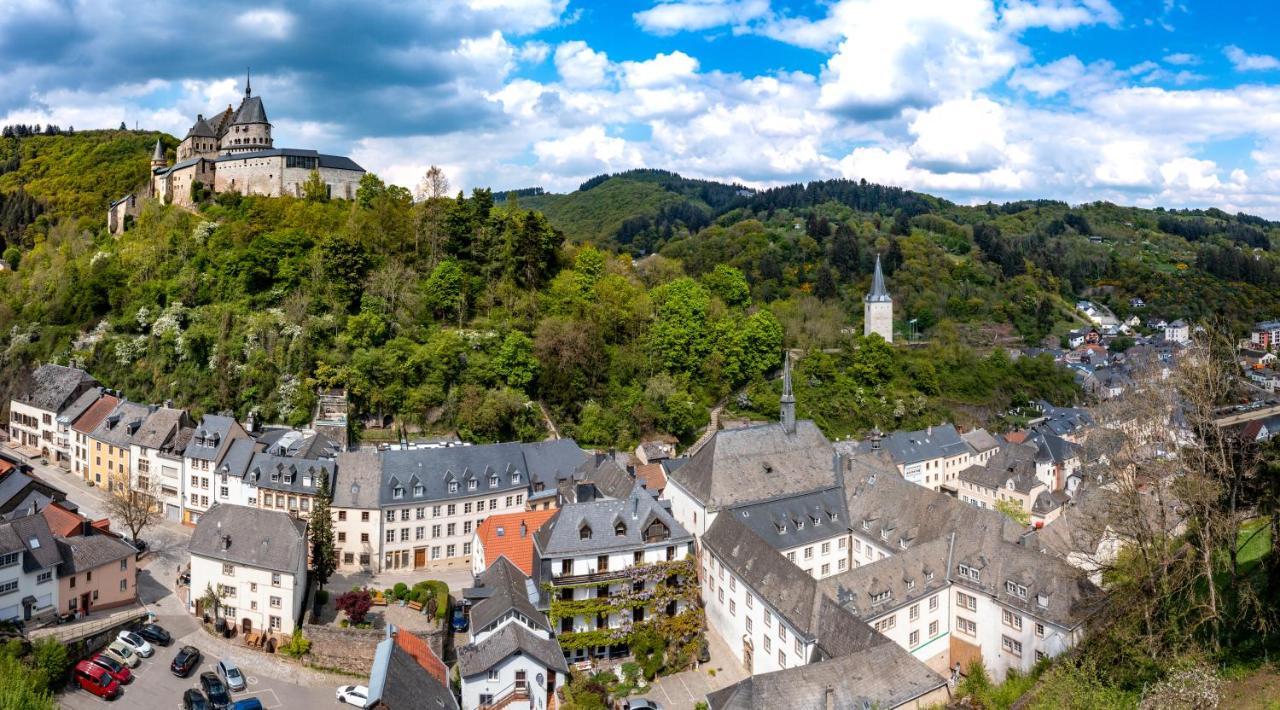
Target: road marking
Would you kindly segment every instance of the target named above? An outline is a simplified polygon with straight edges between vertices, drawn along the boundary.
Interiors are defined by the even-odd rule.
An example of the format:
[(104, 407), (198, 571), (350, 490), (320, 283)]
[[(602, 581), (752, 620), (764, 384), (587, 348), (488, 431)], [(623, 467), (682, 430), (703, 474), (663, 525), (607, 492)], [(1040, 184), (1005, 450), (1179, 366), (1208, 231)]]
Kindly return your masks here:
[(275, 702), (273, 703), (262, 702), (262, 698), (258, 698), (262, 703), (264, 708), (268, 709), (282, 707), (283, 705), (274, 689), (265, 689), (261, 691), (264, 695), (269, 693)]

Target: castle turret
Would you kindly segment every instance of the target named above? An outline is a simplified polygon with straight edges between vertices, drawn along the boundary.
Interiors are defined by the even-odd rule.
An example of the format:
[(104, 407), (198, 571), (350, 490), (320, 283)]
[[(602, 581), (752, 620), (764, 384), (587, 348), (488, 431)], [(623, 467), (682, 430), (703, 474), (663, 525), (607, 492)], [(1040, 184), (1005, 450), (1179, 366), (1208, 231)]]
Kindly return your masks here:
[(215, 132), (212, 127), (202, 114), (198, 114), (197, 120), (189, 130), (177, 150), (177, 160), (181, 162), (193, 157), (213, 157), (217, 155), (219, 143)]
[(796, 430), (796, 401), (793, 393), (792, 384), (790, 358), (789, 351), (784, 358), (783, 387), (781, 398), (781, 424), (785, 434), (794, 434)]
[(877, 333), (887, 342), (892, 342), (893, 334), (893, 308), (892, 299), (886, 288), (884, 276), (882, 271), (880, 255), (877, 255), (874, 271), (871, 291), (864, 297), (864, 336), (868, 336), (873, 333)]
[(245, 96), (225, 132), (221, 137), (220, 148), (222, 155), (272, 149), (273, 145), (271, 129), (261, 98), (253, 96), (248, 74), (246, 74)]
[(151, 168), (153, 169), (166, 167), (167, 163), (165, 152), (160, 139), (157, 138), (150, 163)]

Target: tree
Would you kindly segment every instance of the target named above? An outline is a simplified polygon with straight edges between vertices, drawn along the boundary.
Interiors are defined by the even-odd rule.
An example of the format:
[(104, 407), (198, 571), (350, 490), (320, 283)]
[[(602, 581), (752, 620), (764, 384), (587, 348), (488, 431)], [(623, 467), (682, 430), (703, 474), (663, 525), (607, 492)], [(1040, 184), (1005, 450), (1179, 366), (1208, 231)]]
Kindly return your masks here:
[(213, 587), (211, 582), (207, 584), (205, 592), (198, 600), (201, 603), (202, 609), (206, 611), (212, 608), (212, 618), (217, 619), (219, 615), (218, 612), (221, 606), (221, 596)]
[(359, 240), (345, 233), (332, 233), (318, 244), (318, 252), (324, 274), (328, 281), (326, 288), (337, 296), (342, 304), (350, 309), (357, 304), (364, 285), (365, 278), (374, 261)]
[(743, 273), (737, 268), (722, 263), (716, 265), (714, 269), (703, 277), (703, 282), (710, 291), (730, 307), (744, 307), (750, 305), (751, 297), (749, 285)]
[(710, 298), (706, 288), (687, 276), (655, 288), (652, 294), (657, 307), (656, 319), (649, 331), (649, 345), (658, 368), (674, 374), (691, 374), (697, 371), (709, 349), (708, 313), (710, 306)]
[(444, 172), (439, 166), (431, 165), (428, 169), (419, 183), (415, 192), (415, 199), (419, 201), (433, 200), (447, 197), (449, 190), (449, 182)]
[(465, 308), (464, 273), (459, 262), (453, 259), (444, 259), (432, 271), (424, 286), (425, 302), (437, 318), (443, 320), (456, 318), (461, 324)]
[(122, 121), (120, 124), (118, 131), (119, 130), (123, 131), (127, 130), (127, 126), (126, 122)]
[(21, 259), (21, 251), (15, 246), (10, 246), (4, 250), (3, 255), (4, 260), (8, 263), (10, 269), (17, 270)]
[(524, 333), (516, 329), (507, 334), (499, 348), (495, 358), (495, 364), (498, 374), (508, 386), (526, 391), (536, 377), (538, 369), (538, 361), (533, 352), (533, 341)]
[(360, 589), (341, 594), (335, 601), (335, 608), (347, 614), (348, 618), (352, 624), (359, 624), (364, 622), (367, 615), (372, 606), (372, 596), (368, 590)]
[(139, 475), (135, 485), (131, 485), (129, 473), (115, 474), (110, 479), (110, 492), (105, 503), (108, 515), (113, 521), (123, 523), (130, 532), (132, 539), (138, 540), (142, 531), (160, 519), (162, 507), (159, 502), (160, 494), (158, 482)]
[(313, 570), (318, 587), (323, 587), (336, 569), (337, 561), (330, 508), (330, 499), (331, 495), (329, 475), (323, 471), (310, 518), (311, 551)]
[(1022, 507), (1018, 502), (1010, 500), (1000, 500), (995, 503), (995, 509), (1014, 521), (1025, 526), (1030, 524), (1030, 515)]
[(372, 207), (375, 199), (384, 194), (387, 188), (385, 182), (375, 174), (371, 172), (367, 172), (362, 175), (356, 193), (356, 200), (358, 205), (364, 209), (368, 209)]
[(313, 169), (309, 174), (302, 186), (302, 191), (304, 199), (311, 202), (328, 202), (330, 198), (328, 186), (324, 181), (317, 169)]
[(51, 693), (40, 686), (38, 674), (32, 672), (18, 657), (6, 654), (0, 654), (0, 707), (27, 710), (52, 710), (56, 707)]

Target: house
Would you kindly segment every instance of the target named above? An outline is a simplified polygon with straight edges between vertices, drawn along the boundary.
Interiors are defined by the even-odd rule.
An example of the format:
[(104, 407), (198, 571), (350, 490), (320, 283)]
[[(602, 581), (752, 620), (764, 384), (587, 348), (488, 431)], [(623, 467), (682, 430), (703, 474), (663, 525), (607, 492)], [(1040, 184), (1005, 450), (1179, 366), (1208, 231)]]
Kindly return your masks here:
[(1240, 436), (1242, 440), (1258, 442), (1265, 441), (1280, 433), (1280, 414), (1247, 421), (1240, 429)]
[[(299, 517), (309, 518), (324, 478), (328, 479), (330, 493), (336, 484), (336, 461), (332, 458), (316, 458), (285, 454), (283, 449), (276, 447), (264, 452), (254, 453), (242, 478), (247, 505), (252, 505), (254, 500), (263, 509), (284, 510)], [(302, 454), (311, 453), (304, 450), (298, 450)]]
[(74, 508), (74, 504), (66, 503), (66, 493), (58, 488), (31, 474), (25, 473), (9, 465), (0, 476), (0, 519), (23, 516), (43, 509), (54, 502), (61, 502), (70, 508)]
[(1145, 301), (1141, 298), (1135, 297), (1129, 300), (1130, 307), (1135, 309), (1144, 308), (1146, 305)]
[(424, 640), (393, 625), (387, 625), (387, 638), (377, 645), (368, 683), (369, 695), (365, 707), (371, 710), (459, 710), (459, 705), (449, 685), (449, 670)]
[(228, 442), (224, 453), (214, 469), (212, 478), (213, 488), (212, 497), (215, 503), (224, 504), (246, 505), (252, 507), (259, 507), (257, 488), (247, 481), (250, 465), (259, 447), (255, 439), (248, 437), (238, 437)]
[[(95, 459), (91, 454), (92, 446), (89, 438), (106, 417), (114, 411), (121, 401), (117, 396), (105, 391), (98, 399), (76, 418), (70, 424), (72, 470), (84, 480), (99, 485), (103, 484), (103, 480), (94, 480), (90, 473), (90, 462)], [(101, 453), (98, 453), (99, 463), (98, 477), (101, 478)]]
[(14, 620), (29, 621), (55, 615), (59, 603), (58, 586), (55, 576), (63, 562), (55, 539), (44, 517), (35, 512), (0, 523), (0, 620)]
[(56, 437), (58, 429), (57, 418), (85, 392), (97, 386), (97, 382), (81, 369), (53, 364), (45, 364), (35, 369), (23, 382), (19, 383), (10, 403), (10, 416), (9, 435), (11, 444), (25, 448), (26, 452), (51, 460), (56, 460), (60, 454), (69, 456), (70, 442), (62, 447), (57, 446)]
[(1086, 408), (1070, 407), (1057, 407), (1042, 399), (1036, 405), (1042, 415), (1032, 420), (1031, 424), (1047, 432), (1052, 433), (1076, 444), (1081, 444), (1096, 424), (1093, 416)]
[(380, 560), (381, 520), (379, 505), (379, 494), (381, 483), (380, 457), (377, 452), (367, 451), (343, 452), (337, 455), (336, 465), (343, 473), (343, 483), (334, 487), (330, 509), (333, 523), (337, 569), (343, 573), (372, 572)]
[(183, 436), (184, 430), (191, 431), (194, 427), (186, 411), (167, 406), (153, 408), (129, 443), (129, 454), (133, 489), (156, 496), (167, 521), (176, 522), (181, 521), (182, 491), (183, 450), (189, 438)]
[(1250, 370), (1246, 373), (1246, 377), (1261, 388), (1270, 392), (1274, 392), (1280, 384), (1280, 372), (1268, 367)]
[(1264, 367), (1274, 367), (1278, 359), (1275, 353), (1269, 351), (1250, 349), (1252, 348), (1242, 348), (1239, 351), (1240, 364), (1243, 370), (1257, 369)]
[(952, 486), (959, 473), (971, 464), (972, 450), (953, 425), (946, 424), (915, 431), (894, 432), (880, 439), (874, 432), (871, 439), (863, 442), (843, 442), (835, 447), (845, 453), (866, 451), (878, 446), (887, 451), (903, 477), (913, 483), (936, 490), (945, 485)]
[(503, 557), (527, 575), (533, 575), (535, 570), (534, 559), (534, 533), (556, 513), (552, 508), (492, 515), (481, 521), (476, 527), (472, 542), (472, 572), (477, 577)]
[(1190, 326), (1184, 321), (1179, 319), (1167, 324), (1163, 329), (1164, 340), (1171, 342), (1184, 345), (1190, 342)]
[(569, 672), (561, 646), (550, 637), (551, 627), (538, 607), (541, 600), (538, 586), (505, 557), (501, 557), (477, 579), (477, 588), (466, 591), (472, 595), (484, 595), (471, 609), (471, 642), (457, 650), (462, 706), (466, 708), (509, 708), (532, 710), (550, 707), (554, 702), (555, 688), (568, 680)]
[(62, 410), (56, 418), (55, 447), (55, 464), (65, 470), (73, 469), (74, 451), (74, 434), (71, 425), (98, 400), (103, 396), (104, 390), (98, 387), (93, 387), (86, 390), (69, 405)]
[(1280, 320), (1271, 320), (1256, 323), (1251, 330), (1250, 341), (1255, 349), (1266, 351), (1273, 351), (1280, 347)]
[(146, 405), (122, 399), (111, 412), (87, 435), (90, 448), (88, 472), (90, 480), (96, 485), (105, 485), (109, 492), (120, 488), (128, 489), (131, 485), (130, 450), (132, 438), (140, 429), (143, 422), (151, 413), (150, 408)]
[[(697, 583), (691, 570), (683, 571), (683, 566), (694, 551), (694, 537), (673, 518), (668, 501), (659, 501), (637, 484), (626, 500), (599, 500), (562, 506), (534, 535), (538, 582), (548, 584), (553, 598), (562, 602), (595, 598), (630, 599), (643, 590), (653, 590), (664, 583), (670, 588)], [(626, 606), (614, 611), (566, 615), (559, 619), (560, 638), (577, 633), (610, 630), (621, 640), (630, 626), (660, 612), (672, 617), (685, 611), (687, 602), (677, 597), (661, 606), (656, 599), (647, 604)], [(625, 645), (618, 643), (575, 648), (572, 653), (573, 660), (625, 654)], [(670, 571), (671, 580), (657, 574), (648, 578), (633, 574), (638, 567)]]
[[(248, 433), (231, 416), (219, 415), (206, 415), (196, 427), (183, 451), (184, 491), (182, 522), (189, 525), (197, 524), (203, 512), (218, 500), (211, 484), (233, 441), (250, 438)], [(230, 465), (225, 473), (227, 492), (225, 502), (237, 502), (232, 498)], [(236, 464), (249, 462), (242, 444)]]
[(674, 446), (671, 442), (661, 441), (647, 441), (638, 445), (634, 453), (637, 461), (642, 465), (658, 463), (674, 456)]
[(62, 613), (86, 614), (95, 611), (134, 604), (138, 598), (137, 582), (136, 549), (115, 535), (94, 529), (91, 533), (57, 537), (57, 546), (63, 562), (57, 574)]
[(301, 619), (307, 575), (307, 547), (306, 522), (285, 513), (229, 504), (214, 504), (200, 517), (187, 547), (190, 553), (191, 595), (188, 608), (192, 613), (213, 615), (214, 609), (205, 608), (202, 595), (211, 588), (220, 598), (218, 614), (245, 632), (265, 629), (284, 634), (291, 634)]
[(660, 499), (666, 487), (667, 479), (664, 462), (645, 463), (635, 468), (635, 480)]
[(851, 538), (847, 511), (842, 488), (832, 488), (775, 500), (763, 501), (733, 508), (724, 514), (731, 515), (807, 574), (819, 579), (844, 571), (849, 567), (851, 559)]
[(1028, 443), (1009, 444), (984, 465), (971, 467), (961, 473), (959, 495), (961, 501), (983, 508), (996, 508), (997, 504), (1011, 505), (1025, 513), (1033, 525), (1042, 525), (1056, 518), (1070, 499), (1066, 494), (1051, 487), (1056, 478), (1051, 462), (1042, 460), (1039, 445)]
[(991, 458), (1000, 446), (999, 441), (989, 432), (984, 428), (979, 428), (961, 434), (961, 438), (970, 446), (970, 465), (982, 465)]

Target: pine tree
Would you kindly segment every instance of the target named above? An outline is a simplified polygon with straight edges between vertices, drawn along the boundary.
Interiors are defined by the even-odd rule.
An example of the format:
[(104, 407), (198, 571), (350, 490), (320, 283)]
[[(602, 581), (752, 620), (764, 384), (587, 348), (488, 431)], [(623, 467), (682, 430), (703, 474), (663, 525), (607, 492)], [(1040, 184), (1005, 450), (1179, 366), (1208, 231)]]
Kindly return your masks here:
[(318, 587), (324, 587), (336, 568), (337, 561), (334, 546), (334, 539), (330, 509), (331, 490), (328, 475), (322, 475), (310, 518), (311, 548), (313, 571)]

